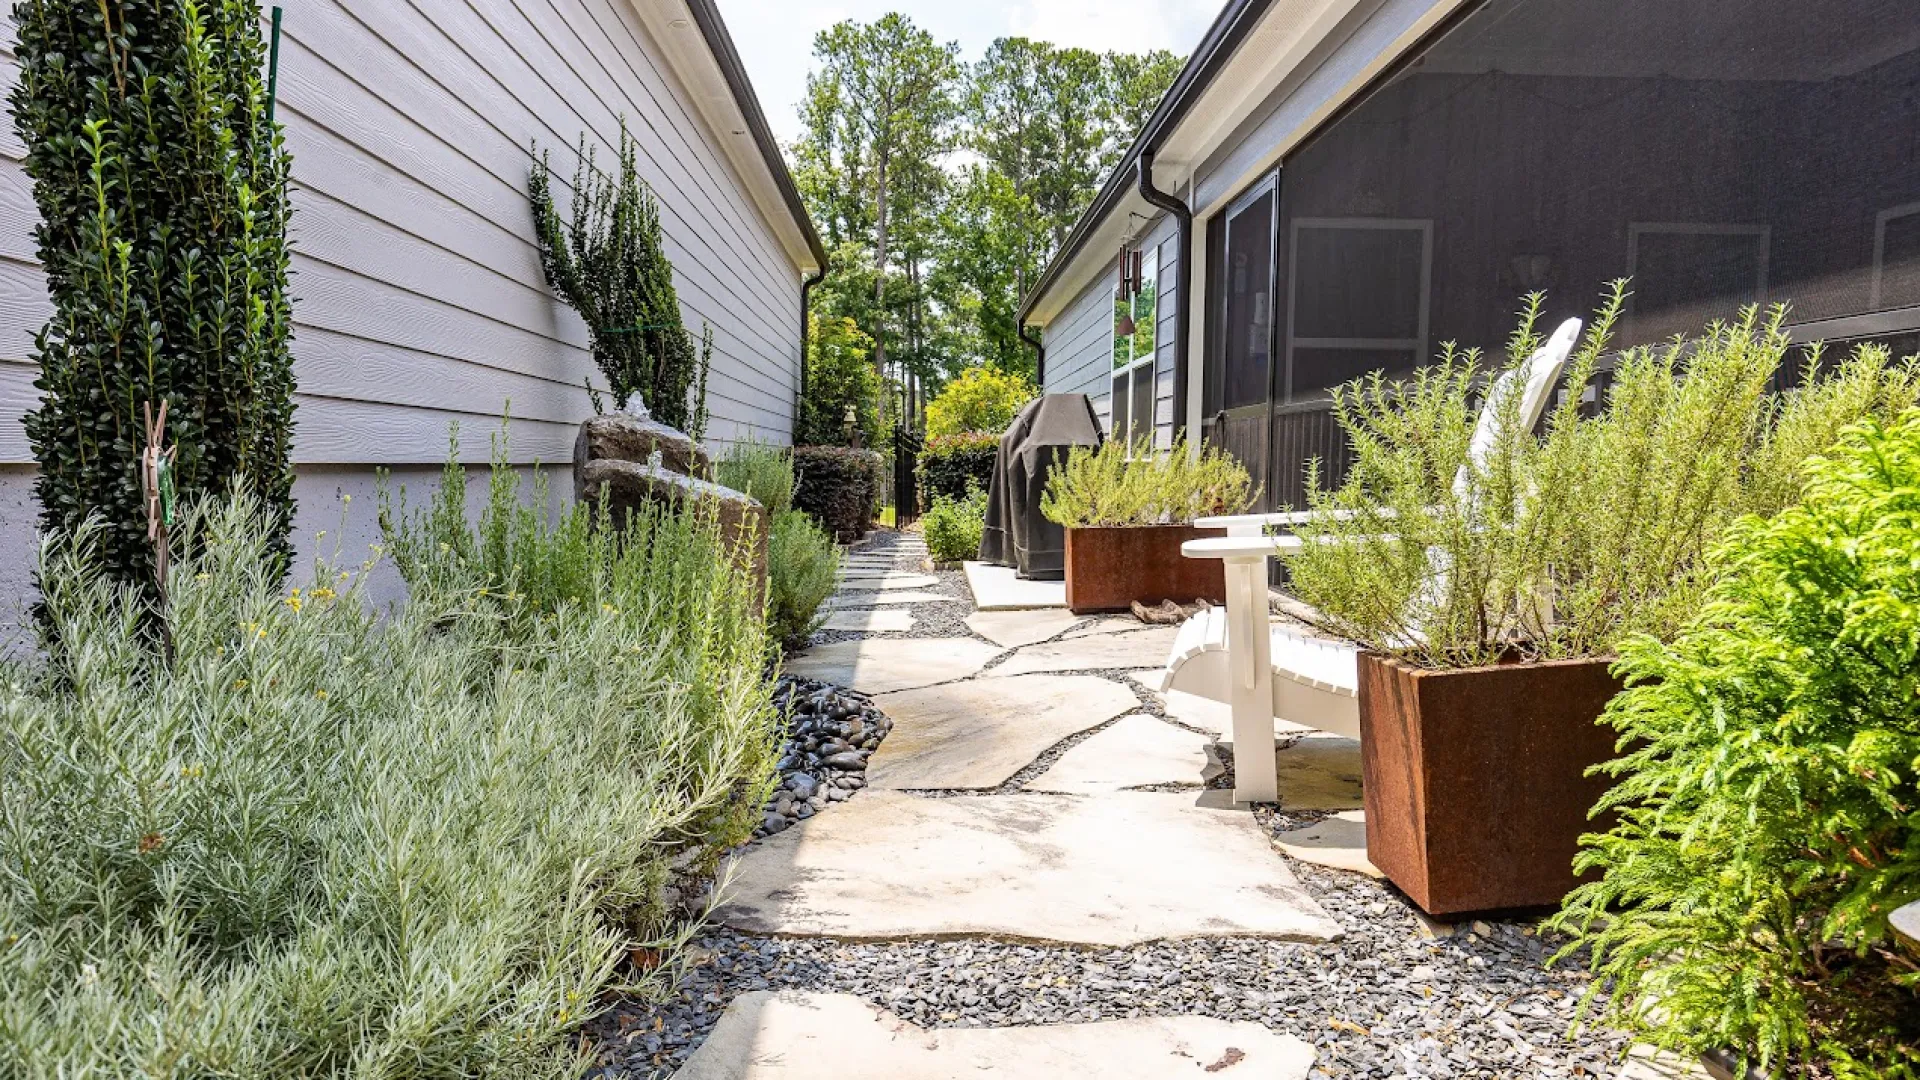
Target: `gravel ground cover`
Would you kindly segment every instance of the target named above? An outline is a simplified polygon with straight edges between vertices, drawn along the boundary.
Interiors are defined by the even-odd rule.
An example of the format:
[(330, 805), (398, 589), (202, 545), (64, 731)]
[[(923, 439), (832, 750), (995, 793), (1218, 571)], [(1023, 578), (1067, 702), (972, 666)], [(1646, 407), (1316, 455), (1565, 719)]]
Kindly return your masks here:
[[(697, 936), (681, 957), (675, 988), (664, 1001), (616, 998), (587, 1031), (596, 1077), (619, 1080), (669, 1076), (703, 1040), (733, 997), (751, 990), (792, 989), (856, 994), (917, 1024), (935, 1028), (1069, 1023), (1154, 1015), (1194, 1015), (1259, 1022), (1316, 1046), (1315, 1080), (1426, 1078), (1566, 1080), (1615, 1076), (1630, 1041), (1622, 1034), (1577, 1024), (1579, 1000), (1589, 986), (1580, 964), (1545, 965), (1557, 946), (1537, 933), (1534, 920), (1490, 920), (1435, 930), (1392, 885), (1365, 877), (1289, 860), (1302, 885), (1344, 928), (1341, 940), (1318, 945), (1235, 939), (1162, 941), (1117, 951), (973, 940), (876, 943), (757, 937), (714, 925)], [(972, 611), (962, 574), (944, 570), (935, 591), (956, 596), (956, 603), (915, 605), (917, 628), (909, 635), (820, 634), (816, 643), (864, 637), (974, 637), (962, 621)], [(1059, 742), (997, 791), (1015, 791), (1103, 725)], [(1328, 815), (1260, 807), (1255, 816), (1272, 834), (1302, 828)], [(879, 533), (859, 550), (896, 552), (900, 533)], [(1140, 691), (1140, 712), (1166, 718), (1153, 695)], [(920, 553), (899, 551), (898, 567), (920, 571)], [(995, 791), (925, 791), (926, 796), (979, 797)], [(1137, 688), (1122, 671), (1092, 673)], [(1212, 785), (1231, 787), (1230, 755), (1223, 755), (1230, 770)]]

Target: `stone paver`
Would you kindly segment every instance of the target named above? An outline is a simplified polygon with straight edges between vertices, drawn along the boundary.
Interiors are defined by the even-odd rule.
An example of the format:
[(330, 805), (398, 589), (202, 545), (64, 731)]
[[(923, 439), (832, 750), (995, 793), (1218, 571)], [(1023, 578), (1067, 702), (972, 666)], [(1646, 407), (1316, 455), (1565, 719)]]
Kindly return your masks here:
[(1314, 941), (1338, 937), (1340, 928), (1301, 887), (1251, 814), (1202, 804), (1193, 794), (1123, 793), (1082, 797), (1011, 793), (977, 798), (932, 798), (872, 790), (746, 850), (734, 869), (731, 897), (715, 918), (747, 932), (873, 940), (971, 936), (1116, 947), (1161, 939), (1238, 936)]
[(1065, 581), (1046, 582), (1020, 579), (1013, 568), (969, 561), (963, 567), (967, 583), (979, 610), (988, 611), (1046, 608), (1065, 608)]
[(886, 605), (940, 602), (951, 603), (960, 601), (955, 597), (919, 591), (858, 591), (844, 590), (835, 594), (831, 605), (839, 609)]
[(1076, 1075), (1111, 1080), (1171, 1080), (1213, 1075), (1263, 1080), (1304, 1080), (1314, 1062), (1314, 1050), (1297, 1037), (1273, 1033), (1257, 1023), (1196, 1017), (1146, 1018), (1054, 1026), (928, 1030), (848, 994), (754, 991), (734, 999), (702, 1047), (675, 1074), (676, 1080), (954, 1080), (975, 1076), (998, 1080), (1055, 1080)]
[(1626, 1059), (1615, 1074), (1615, 1080), (1705, 1080), (1722, 1075), (1711, 1072), (1699, 1061), (1661, 1050), (1646, 1044), (1637, 1044), (1630, 1048)]
[(822, 629), (830, 631), (874, 633), (906, 633), (912, 631), (915, 620), (910, 610), (880, 609), (838, 611), (833, 614), (822, 624)]
[(970, 677), (1001, 652), (998, 648), (971, 639), (933, 638), (925, 639), (859, 640), (814, 646), (787, 661), (784, 669), (789, 673), (876, 694), (920, 687)]
[(1290, 810), (1348, 810), (1363, 807), (1361, 753), (1359, 740), (1315, 732), (1276, 752), (1280, 806)]
[(1042, 775), (1023, 786), (1028, 791), (1089, 794), (1156, 785), (1179, 784), (1200, 786), (1210, 778), (1209, 738), (1149, 716), (1128, 716), (1072, 747)]
[(1130, 616), (1102, 616), (1091, 618), (1086, 625), (1077, 628), (1064, 635), (1064, 639), (1069, 640), (1091, 636), (1148, 630), (1159, 628), (1154, 624), (1144, 623)]
[(1083, 618), (1063, 609), (1032, 609), (1001, 611), (979, 611), (968, 617), (965, 624), (975, 633), (1008, 648), (1024, 646), (1046, 641), (1079, 623)]
[(1098, 635), (1026, 647), (1017, 652), (996, 669), (996, 675), (1048, 671), (1086, 671), (1137, 668), (1165, 660), (1171, 648), (1177, 628), (1165, 627), (1126, 633)]
[(1364, 874), (1376, 878), (1385, 877), (1367, 858), (1364, 811), (1350, 810), (1337, 813), (1311, 826), (1278, 834), (1275, 838), (1275, 845), (1292, 857), (1319, 865)]
[(964, 682), (878, 695), (874, 702), (895, 724), (869, 763), (867, 785), (877, 789), (982, 789), (999, 787), (1059, 741), (1137, 708), (1137, 697), (1124, 686), (1092, 676), (1027, 675), (1010, 677), (989, 676)]
[(857, 570), (840, 574), (840, 580), (847, 591), (868, 591), (893, 589), (902, 590), (921, 589), (937, 585), (940, 579), (935, 575), (894, 572), (881, 572)]

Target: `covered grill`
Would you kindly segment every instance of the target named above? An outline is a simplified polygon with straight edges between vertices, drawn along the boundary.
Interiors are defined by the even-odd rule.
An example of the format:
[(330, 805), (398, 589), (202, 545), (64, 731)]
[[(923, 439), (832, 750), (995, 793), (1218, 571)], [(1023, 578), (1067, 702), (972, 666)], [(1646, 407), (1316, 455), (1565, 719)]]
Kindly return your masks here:
[(1057, 581), (1064, 578), (1064, 529), (1041, 515), (1041, 498), (1053, 469), (1065, 460), (1072, 447), (1098, 447), (1102, 440), (1099, 423), (1087, 394), (1051, 394), (1032, 401), (1022, 410), (1000, 442), (990, 486), (981, 550), (981, 559), (1014, 567), (1022, 578)]

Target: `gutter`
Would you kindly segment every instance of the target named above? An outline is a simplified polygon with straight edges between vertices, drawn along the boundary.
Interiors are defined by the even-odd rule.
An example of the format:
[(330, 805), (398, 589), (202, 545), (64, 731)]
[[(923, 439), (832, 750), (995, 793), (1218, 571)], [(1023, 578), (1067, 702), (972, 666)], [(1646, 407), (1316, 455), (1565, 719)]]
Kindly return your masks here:
[(812, 289), (823, 281), (830, 271), (830, 266), (823, 260), (818, 271), (803, 280), (801, 288), (800, 323), (799, 377), (795, 401), (792, 432), (793, 443), (797, 446), (800, 429), (801, 405), (806, 396), (810, 323), (810, 296)]
[(1029, 335), (1030, 328), (1022, 319), (1018, 320), (1016, 328), (1020, 340), (1033, 349), (1036, 355), (1036, 385), (1044, 390), (1046, 352), (1043, 340)]
[(1189, 334), (1193, 271), (1192, 246), (1193, 222), (1191, 208), (1181, 199), (1156, 187), (1153, 178), (1155, 150), (1150, 146), (1141, 150), (1137, 169), (1139, 194), (1150, 204), (1174, 215), (1177, 220), (1182, 281), (1176, 292), (1173, 417), (1174, 434), (1176, 442), (1186, 420), (1189, 377), (1187, 370), (1191, 355)]

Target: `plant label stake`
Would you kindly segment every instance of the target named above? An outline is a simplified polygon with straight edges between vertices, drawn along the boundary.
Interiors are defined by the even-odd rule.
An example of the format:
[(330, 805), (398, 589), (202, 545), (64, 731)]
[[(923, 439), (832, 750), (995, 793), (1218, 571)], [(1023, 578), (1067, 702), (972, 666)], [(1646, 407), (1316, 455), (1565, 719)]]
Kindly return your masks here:
[(151, 402), (142, 402), (146, 429), (146, 445), (139, 462), (149, 541), (154, 545), (154, 566), (160, 601), (164, 608), (170, 564), (170, 530), (174, 519), (175, 497), (173, 469), (178, 447), (163, 448), (168, 402), (163, 399), (156, 418)]

